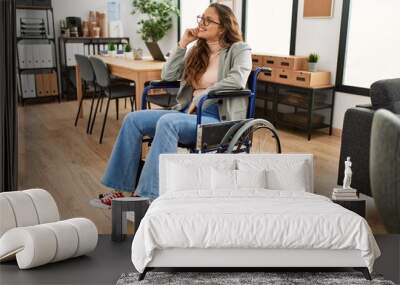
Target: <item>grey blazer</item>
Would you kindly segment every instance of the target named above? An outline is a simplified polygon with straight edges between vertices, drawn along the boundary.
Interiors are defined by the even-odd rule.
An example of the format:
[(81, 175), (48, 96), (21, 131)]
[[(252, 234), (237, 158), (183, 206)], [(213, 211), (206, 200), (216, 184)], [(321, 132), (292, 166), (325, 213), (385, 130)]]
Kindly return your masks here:
[[(222, 49), (219, 60), (218, 78), (218, 82), (207, 88), (206, 93), (213, 90), (232, 89), (242, 89), (246, 87), (247, 81), (252, 68), (251, 49), (248, 44), (241, 42), (236, 42), (231, 47)], [(193, 89), (182, 79), (185, 60), (186, 49), (178, 47), (168, 59), (162, 70), (161, 76), (162, 80), (171, 81), (182, 80), (180, 86), (177, 96), (178, 104), (171, 109), (180, 111), (184, 109), (192, 102), (193, 96)], [(246, 118), (248, 102), (248, 98), (230, 98), (218, 103), (220, 119), (223, 121), (237, 120)], [(204, 108), (216, 102), (208, 99), (203, 106)], [(196, 96), (195, 103), (197, 104), (200, 98)]]

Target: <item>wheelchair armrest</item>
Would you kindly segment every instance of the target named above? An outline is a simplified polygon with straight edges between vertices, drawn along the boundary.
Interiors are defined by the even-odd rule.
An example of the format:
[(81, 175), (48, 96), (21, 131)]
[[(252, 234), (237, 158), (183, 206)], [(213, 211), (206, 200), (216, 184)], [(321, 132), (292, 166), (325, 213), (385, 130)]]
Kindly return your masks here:
[(251, 91), (248, 89), (244, 89), (242, 90), (217, 90), (211, 91), (204, 97), (206, 97), (205, 100), (212, 99), (234, 98), (237, 97), (247, 97), (251, 95)]
[(145, 83), (145, 87), (143, 91), (142, 98), (142, 104), (141, 109), (144, 110), (146, 109), (147, 97), (149, 91), (153, 89), (166, 89), (179, 88), (180, 86), (180, 81), (170, 81), (158, 80), (154, 80)]
[(253, 70), (254, 74), (253, 78), (254, 82), (253, 84), (255, 84), (258, 76), (261, 72), (262, 73), (270, 75), (272, 73), (272, 69), (268, 67), (257, 67), (254, 71)]
[(260, 67), (256, 68), (259, 69), (259, 72), (267, 73), (271, 73), (272, 71), (273, 70), (269, 67)]
[(179, 88), (180, 86), (180, 81), (171, 81), (157, 80), (153, 80), (148, 83), (148, 86), (150, 86), (154, 88)]
[(201, 125), (202, 115), (202, 111), (203, 105), (206, 100), (217, 99), (235, 98), (242, 97), (249, 97), (252, 95), (251, 90), (247, 89), (237, 89), (235, 90), (215, 90), (211, 91), (206, 95), (201, 98), (197, 106), (197, 125)]

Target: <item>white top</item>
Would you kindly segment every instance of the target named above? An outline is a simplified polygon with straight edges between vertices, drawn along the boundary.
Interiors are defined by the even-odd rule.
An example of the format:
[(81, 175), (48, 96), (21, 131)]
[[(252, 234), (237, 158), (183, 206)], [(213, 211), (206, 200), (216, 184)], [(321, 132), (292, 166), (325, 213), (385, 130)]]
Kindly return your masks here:
[[(194, 87), (193, 97), (202, 96), (207, 88), (215, 84), (218, 80), (218, 76), (219, 60), (220, 52), (222, 48), (217, 40), (216, 42), (207, 42), (211, 52), (210, 54), (208, 66), (206, 70), (196, 83), (194, 84), (193, 89)], [(188, 110), (188, 114), (194, 111), (196, 106), (192, 103)]]

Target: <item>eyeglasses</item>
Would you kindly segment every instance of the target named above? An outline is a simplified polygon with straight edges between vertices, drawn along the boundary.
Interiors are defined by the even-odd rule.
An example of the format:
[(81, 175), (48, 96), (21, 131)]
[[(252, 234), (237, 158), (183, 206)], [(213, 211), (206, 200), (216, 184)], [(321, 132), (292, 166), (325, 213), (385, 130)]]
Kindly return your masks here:
[(215, 21), (214, 21), (207, 17), (205, 18), (199, 15), (198, 17), (197, 15), (197, 23), (200, 24), (204, 25), (205, 26), (209, 26), (211, 22), (212, 23), (217, 25), (221, 25), (221, 24)]

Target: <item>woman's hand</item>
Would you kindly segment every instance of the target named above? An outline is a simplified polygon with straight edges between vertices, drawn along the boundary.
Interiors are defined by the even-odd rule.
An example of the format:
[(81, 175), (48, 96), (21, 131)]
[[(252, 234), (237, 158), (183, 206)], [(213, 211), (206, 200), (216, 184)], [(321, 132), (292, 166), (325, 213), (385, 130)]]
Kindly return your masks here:
[(186, 48), (188, 44), (189, 44), (194, 41), (198, 39), (197, 35), (199, 30), (198, 28), (193, 28), (191, 29), (186, 29), (179, 43), (179, 46), (182, 48)]
[(195, 113), (196, 109), (196, 106), (192, 101), (187, 111), (188, 114), (192, 114)]

